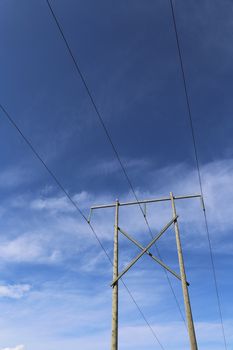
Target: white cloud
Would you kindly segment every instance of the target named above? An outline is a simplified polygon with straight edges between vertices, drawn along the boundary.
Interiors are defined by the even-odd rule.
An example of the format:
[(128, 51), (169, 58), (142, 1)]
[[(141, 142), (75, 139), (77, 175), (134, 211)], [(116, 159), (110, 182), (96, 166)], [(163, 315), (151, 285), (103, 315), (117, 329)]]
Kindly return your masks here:
[[(86, 223), (76, 212), (65, 196), (50, 196), (43, 192), (43, 197), (22, 199), (21, 204), (27, 218), (27, 230), (25, 234), (25, 227), (21, 223), (22, 211), (20, 217), (14, 216), (14, 230), (13, 238), (10, 237), (8, 226), (5, 236), (3, 228), (0, 243), (0, 255), (3, 261), (14, 262), (57, 263), (78, 254), (77, 251), (84, 250), (93, 245), (96, 241)], [(233, 223), (231, 218), (233, 191), (231, 184), (233, 176), (233, 160), (229, 159), (210, 163), (202, 167), (203, 186), (206, 197), (207, 212), (210, 225), (212, 238), (218, 239), (219, 235), (215, 235), (216, 232), (222, 232), (221, 239), (233, 228)], [(151, 191), (137, 190), (138, 198), (149, 198), (163, 195), (168, 196), (171, 189), (175, 195), (190, 194), (198, 192), (196, 171), (181, 164), (176, 166), (160, 170), (152, 174), (153, 179), (162, 179), (159, 183), (151, 181)], [(180, 215), (179, 221), (189, 229), (189, 239), (195, 232), (195, 237), (204, 236), (204, 229), (201, 205), (198, 199), (177, 202), (177, 208)], [(142, 236), (146, 243), (150, 238), (143, 218), (138, 207), (121, 207), (120, 212), (120, 226), (141, 241)], [(113, 210), (93, 211), (92, 221), (99, 237), (107, 243), (112, 241), (113, 224), (114, 216)], [(169, 203), (164, 205), (159, 204), (148, 206), (148, 218), (154, 233), (171, 219), (171, 210)], [(93, 204), (114, 202), (110, 195), (98, 197), (83, 190), (72, 197), (88, 216), (88, 209)], [(232, 252), (231, 245), (222, 240), (220, 244), (216, 245), (219, 252)], [(183, 242), (191, 249), (201, 248), (199, 238), (190, 244), (185, 235)], [(100, 261), (94, 256), (86, 267), (90, 270)], [(128, 192), (121, 196), (120, 201), (132, 199), (132, 194)]]
[[(232, 227), (233, 223), (231, 219), (233, 191), (233, 186), (231, 186), (233, 175), (233, 160), (227, 159), (228, 160), (215, 161), (202, 167), (202, 171), (203, 185), (207, 208), (210, 221), (216, 228), (216, 222), (221, 231)], [(147, 191), (137, 189), (137, 194), (140, 199), (143, 198), (161, 196), (161, 192), (165, 196), (169, 196), (169, 192), (173, 191), (175, 195), (199, 193), (200, 192), (197, 181), (197, 175), (195, 170), (188, 168), (183, 164), (165, 168), (153, 173), (154, 180), (151, 184), (151, 189)], [(68, 199), (64, 196), (44, 197), (31, 200), (30, 207), (34, 210), (46, 210), (51, 213), (73, 213), (74, 209)], [(96, 197), (94, 194), (83, 191), (73, 196), (73, 198), (81, 208), (90, 208), (91, 204), (106, 203), (114, 201), (109, 195), (105, 197), (101, 196)], [(196, 202), (200, 208), (198, 200), (187, 200), (183, 208), (181, 200), (177, 205), (181, 206), (183, 210), (187, 209), (187, 215), (182, 219), (189, 222), (196, 218), (191, 214)], [(155, 210), (159, 213), (153, 217), (156, 219), (168, 217), (163, 212), (158, 204)], [(122, 194), (120, 200), (134, 199), (130, 192)], [(94, 215), (100, 217), (99, 212), (95, 211)], [(155, 179), (159, 179), (159, 186), (160, 190), (158, 192), (158, 183)], [(139, 213), (137, 221), (142, 221)], [(106, 210), (103, 215), (106, 219)], [(135, 215), (133, 219), (135, 224)], [(151, 220), (154, 221), (152, 216)]]
[(0, 350), (25, 350), (25, 346), (23, 345), (17, 345), (16, 347), (11, 347), (3, 348)]
[[(45, 195), (41, 198), (38, 198), (31, 201), (30, 203), (30, 207), (31, 209), (40, 211), (45, 210), (53, 214), (60, 213), (72, 213), (76, 210), (72, 204), (66, 196), (57, 196), (49, 197)], [(82, 191), (82, 192), (75, 194), (72, 198), (81, 208), (85, 207), (86, 208), (89, 204), (93, 196), (87, 192), (86, 191)], [(24, 205), (26, 204), (25, 202)]]
[(67, 198), (63, 196), (64, 197), (62, 197), (41, 198), (33, 200), (30, 204), (31, 208), (37, 210), (46, 210), (50, 211), (54, 213), (61, 212), (70, 212), (74, 211), (74, 209), (70, 204), (70, 203)]
[(21, 262), (44, 263), (42, 262), (50, 263), (54, 262), (60, 258), (59, 252), (51, 247), (52, 242), (49, 242), (48, 237), (44, 237), (40, 234), (23, 234), (11, 240), (7, 240), (0, 242), (0, 254), (3, 260), (10, 262)]
[(15, 299), (19, 299), (23, 297), (26, 293), (30, 291), (31, 287), (29, 284), (17, 284), (15, 285), (0, 285), (0, 297), (6, 297)]

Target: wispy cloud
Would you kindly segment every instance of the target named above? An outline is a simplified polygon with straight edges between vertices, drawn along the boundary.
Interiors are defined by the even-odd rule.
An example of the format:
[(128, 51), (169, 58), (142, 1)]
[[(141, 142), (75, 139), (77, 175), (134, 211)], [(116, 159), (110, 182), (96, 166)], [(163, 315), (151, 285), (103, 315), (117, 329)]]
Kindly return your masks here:
[[(93, 174), (96, 176), (103, 175), (108, 175), (116, 173), (120, 171), (122, 171), (119, 162), (115, 159), (110, 159), (112, 160), (97, 161), (99, 162), (93, 165), (89, 166), (88, 165), (87, 173), (88, 171), (88, 175)], [(135, 174), (145, 170), (151, 167), (151, 163), (149, 160), (145, 159), (140, 159), (134, 158), (136, 159), (122, 159), (122, 163), (126, 166), (128, 171)]]
[[(40, 211), (43, 210), (53, 214), (60, 213), (70, 213), (75, 212), (76, 209), (74, 207), (70, 202), (66, 196), (58, 195), (47, 197), (49, 196), (43, 195), (43, 197), (37, 198), (29, 202), (30, 206), (31, 209)], [(88, 208), (90, 204), (93, 199), (93, 194), (91, 194), (86, 191), (81, 191), (83, 192), (78, 193), (73, 196), (73, 200), (78, 203), (78, 205), (82, 208)], [(25, 206), (25, 205), (29, 203), (23, 202), (20, 203)]]
[[(10, 262), (58, 263), (78, 252), (91, 246), (96, 241), (89, 239), (91, 232), (86, 223), (76, 212), (65, 196), (52, 194), (42, 191), (43, 195), (36, 198), (21, 195), (19, 203), (21, 212), (14, 215), (14, 233), (12, 239), (9, 233), (9, 226), (7, 230), (8, 234), (4, 236), (4, 226), (2, 230), (0, 245), (0, 253), (3, 260)], [(228, 233), (233, 227), (233, 223), (231, 219), (233, 188), (231, 184), (233, 176), (233, 163), (231, 159), (209, 163), (202, 167), (203, 181), (208, 217), (211, 229), (211, 234), (217, 239), (216, 231), (222, 232), (222, 236), (228, 237)], [(157, 173), (153, 173), (154, 178), (161, 178), (159, 192), (156, 181), (151, 182), (151, 191), (146, 191), (142, 189), (137, 189), (138, 198), (147, 198), (164, 195), (168, 196), (171, 188), (176, 195), (198, 193), (198, 186), (193, 185), (197, 182), (196, 174), (194, 170), (181, 164), (174, 167), (159, 170)], [(203, 235), (204, 229), (201, 204), (199, 200), (177, 201), (177, 207), (183, 229), (189, 228), (189, 239), (193, 235)], [(144, 237), (147, 230), (145, 223), (138, 207), (132, 208), (121, 208), (120, 226), (139, 238)], [(113, 210), (94, 211), (92, 221), (100, 238), (107, 242), (112, 242), (113, 220)], [(155, 232), (171, 219), (171, 209), (169, 204), (162, 205), (158, 204), (147, 207), (148, 218), (152, 228)], [(111, 195), (100, 196), (84, 191), (73, 195), (73, 198), (88, 215), (88, 209), (92, 204), (112, 202)], [(223, 241), (218, 246), (219, 252), (224, 250), (230, 252), (232, 246)], [(191, 246), (185, 235), (183, 243), (189, 245), (190, 249), (195, 249), (196, 243), (200, 249), (200, 240), (193, 241)], [(11, 211), (15, 204), (15, 198), (4, 206), (5, 210)], [(132, 195), (128, 192), (123, 194), (120, 199), (122, 200), (133, 199)], [(25, 233), (25, 225), (22, 225), (21, 218), (23, 214), (27, 215), (27, 228)], [(96, 260), (100, 261), (95, 257), (87, 263), (86, 268), (91, 268)]]
[(33, 200), (30, 204), (31, 208), (35, 210), (46, 210), (50, 212), (55, 213), (59, 212), (61, 213), (70, 212), (74, 211), (74, 209), (70, 204), (70, 203), (67, 198), (63, 196), (61, 197), (57, 196), (57, 197), (44, 198), (40, 198)]
[(0, 297), (6, 297), (14, 299), (19, 299), (21, 298), (30, 291), (31, 287), (29, 284), (18, 284), (14, 285), (0, 285)]
[[(210, 220), (218, 223), (218, 229), (226, 229), (233, 224), (231, 218), (231, 202), (233, 195), (233, 187), (231, 186), (233, 175), (233, 160), (227, 159), (228, 160), (217, 161), (207, 164), (202, 167), (203, 185), (207, 208), (209, 211)], [(151, 190), (137, 189), (137, 194), (139, 198), (148, 198), (156, 196), (168, 196), (170, 191), (173, 191), (175, 195), (199, 193), (200, 191), (197, 181), (197, 176), (196, 171), (191, 168), (187, 168), (186, 164), (181, 164), (170, 167), (156, 171), (151, 175), (155, 180), (150, 182)], [(65, 196), (58, 196), (48, 197), (44, 196), (43, 198), (34, 199), (29, 202), (25, 203), (35, 210), (46, 210), (52, 213), (65, 213), (74, 212), (73, 207)], [(114, 201), (109, 194), (105, 197), (101, 196), (96, 196), (92, 193), (84, 192), (73, 195), (73, 199), (83, 208), (89, 208), (92, 204), (101, 202)], [(132, 198), (132, 194), (129, 192), (121, 195), (121, 201)], [(193, 201), (189, 201), (185, 206), (190, 208), (189, 213), (193, 210)], [(161, 209), (157, 206), (158, 213), (161, 218)], [(190, 215), (184, 215), (186, 221)], [(183, 210), (186, 208), (180, 206)], [(158, 177), (159, 181), (155, 181)]]
[(25, 346), (23, 345), (18, 345), (14, 347), (11, 347), (3, 348), (0, 350), (25, 350)]
[(52, 263), (59, 259), (59, 252), (51, 248), (51, 245), (46, 238), (39, 234), (23, 234), (13, 239), (5, 239), (5, 241), (2, 240), (0, 243), (0, 253), (2, 257), (2, 261), (13, 262), (20, 263), (20, 262), (41, 263)]

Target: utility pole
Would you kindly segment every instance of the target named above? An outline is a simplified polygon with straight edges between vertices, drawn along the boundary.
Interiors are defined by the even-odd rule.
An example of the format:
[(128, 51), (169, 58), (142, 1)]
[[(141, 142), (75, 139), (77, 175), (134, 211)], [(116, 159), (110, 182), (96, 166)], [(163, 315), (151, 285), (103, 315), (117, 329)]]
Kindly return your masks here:
[[(113, 285), (112, 292), (112, 331), (111, 346), (111, 350), (117, 350), (118, 348), (118, 282)], [(120, 201), (116, 200), (115, 209), (115, 215), (114, 236), (114, 248), (113, 269), (113, 280), (115, 280), (118, 276), (118, 232), (119, 210), (119, 202)]]
[[(195, 332), (190, 301), (188, 287), (186, 281), (186, 275), (185, 271), (183, 255), (180, 237), (178, 221), (177, 222), (177, 218), (174, 222), (177, 250), (179, 263), (181, 280), (183, 293), (185, 308), (189, 337), (191, 350), (196, 350), (198, 349), (197, 345)], [(174, 197), (172, 192), (171, 191), (170, 195), (172, 207), (173, 217), (177, 217)]]
[[(172, 192), (171, 192), (169, 197), (158, 198), (128, 202), (119, 202), (117, 199), (115, 203), (95, 206), (92, 206), (90, 212), (89, 221), (90, 223), (92, 211), (98, 209), (115, 208), (114, 242), (113, 259), (113, 280), (111, 284), (112, 290), (112, 327), (111, 350), (118, 350), (118, 282), (121, 277), (130, 270), (131, 267), (146, 253), (155, 262), (160, 265), (174, 276), (181, 281), (188, 329), (190, 341), (190, 350), (198, 350), (194, 326), (188, 288), (189, 284), (186, 279), (185, 269), (180, 237), (178, 222), (178, 216), (176, 212), (175, 201), (180, 200), (196, 198), (200, 198), (203, 206), (203, 200), (200, 194), (180, 196), (174, 196)], [(160, 231), (152, 240), (149, 244), (145, 247), (121, 228), (119, 226), (119, 207), (121, 206), (142, 205), (140, 204), (146, 205), (150, 203), (163, 202), (165, 201), (171, 201), (173, 217)], [(153, 255), (149, 249), (153, 246), (168, 229), (173, 224), (175, 229), (176, 243), (179, 263), (180, 271), (180, 275), (174, 271), (157, 257)], [(127, 238), (131, 242), (138, 247), (141, 251), (125, 268), (122, 272), (119, 273), (118, 268), (118, 238), (119, 232)], [(146, 208), (144, 214), (146, 218)]]

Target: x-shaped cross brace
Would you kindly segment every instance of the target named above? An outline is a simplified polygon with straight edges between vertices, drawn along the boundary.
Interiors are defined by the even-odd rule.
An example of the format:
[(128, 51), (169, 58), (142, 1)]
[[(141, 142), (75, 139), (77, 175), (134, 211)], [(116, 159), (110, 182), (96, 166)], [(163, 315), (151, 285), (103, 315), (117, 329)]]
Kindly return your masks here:
[[(121, 277), (139, 260), (145, 253), (151, 257), (152, 259), (158, 263), (164, 268), (171, 273), (177, 278), (181, 281), (181, 277), (164, 263), (159, 259), (150, 253), (149, 249), (151, 248), (151, 247), (163, 234), (177, 219), (179, 215), (177, 215), (166, 225), (164, 227), (159, 233), (145, 248), (138, 242), (128, 234), (120, 228), (118, 226), (118, 230), (126, 237), (138, 247), (143, 251), (135, 257), (126, 267), (113, 281), (111, 285), (112, 286), (114, 286)], [(187, 285), (189, 285), (188, 281), (187, 283), (186, 281)]]

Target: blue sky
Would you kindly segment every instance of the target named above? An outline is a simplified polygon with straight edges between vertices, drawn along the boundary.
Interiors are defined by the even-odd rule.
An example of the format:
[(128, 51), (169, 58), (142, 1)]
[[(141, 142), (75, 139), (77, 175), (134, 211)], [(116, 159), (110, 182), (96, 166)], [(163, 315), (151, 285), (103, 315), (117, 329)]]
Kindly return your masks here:
[[(111, 267), (87, 225), (70, 204), (1, 112), (0, 125), (0, 258), (0, 350), (6, 350), (108, 349), (110, 343), (111, 321)], [(139, 198), (165, 196), (171, 191), (179, 195), (199, 192), (193, 149), (169, 2), (162, 0), (135, 1), (52, 0), (52, 4), (127, 171)], [(80, 79), (77, 75), (75, 69), (44, 0), (2, 0), (0, 4), (0, 101), (8, 111), (39, 153), (86, 215), (91, 205), (133, 198)], [(209, 222), (228, 348), (233, 349), (233, 317), (231, 272), (233, 263), (232, 222), (232, 202), (233, 150), (232, 146), (233, 78), (233, 5), (231, 1), (189, 0), (176, 0), (174, 3), (194, 121)], [(176, 204), (180, 218), (181, 233), (199, 349), (208, 350), (224, 349), (202, 212), (198, 199)], [(125, 281), (166, 350), (188, 349), (188, 338), (186, 330), (162, 270), (146, 256), (125, 277)], [(136, 349), (150, 350), (159, 348), (124, 288), (120, 285), (119, 325), (119, 348), (127, 350)], [(144, 244), (151, 240), (138, 207), (120, 211), (120, 225)], [(112, 255), (113, 224), (114, 214), (111, 209), (93, 214), (93, 224), (105, 248)], [(171, 228), (158, 244), (165, 262), (178, 271), (174, 233)], [(155, 233), (171, 218), (171, 207), (159, 204), (148, 207), (148, 219)], [(124, 266), (138, 251), (122, 237), (120, 241), (120, 268)], [(181, 285), (171, 276), (172, 284), (183, 310)]]

